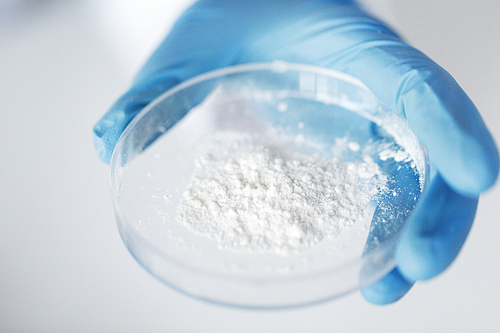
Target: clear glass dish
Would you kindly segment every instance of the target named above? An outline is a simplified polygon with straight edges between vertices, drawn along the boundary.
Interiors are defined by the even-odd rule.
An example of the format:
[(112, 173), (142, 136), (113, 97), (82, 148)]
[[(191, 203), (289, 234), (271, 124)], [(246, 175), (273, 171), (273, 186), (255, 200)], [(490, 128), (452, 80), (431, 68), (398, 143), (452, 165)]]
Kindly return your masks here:
[[(395, 267), (394, 251), (402, 230), (428, 180), (428, 158), (425, 150), (404, 121), (379, 103), (367, 87), (357, 79), (335, 71), (307, 65), (274, 62), (235, 66), (210, 72), (191, 79), (167, 91), (146, 107), (125, 129), (112, 156), (110, 173), (113, 202), (120, 235), (131, 253), (144, 268), (167, 285), (191, 296), (220, 304), (253, 308), (279, 308), (307, 305), (335, 298), (375, 282)], [(244, 133), (261, 142), (270, 142), (284, 150), (354, 162), (372, 159), (388, 178), (386, 185), (368, 204), (361, 219), (335, 237), (326, 239), (306, 250), (286, 255), (271, 253), (240, 253), (220, 248), (215, 240), (193, 233), (176, 220), (176, 209), (194, 171), (194, 160), (211, 150), (210, 141), (223, 130)], [(283, 140), (269, 134), (270, 130), (285, 137), (294, 140)]]

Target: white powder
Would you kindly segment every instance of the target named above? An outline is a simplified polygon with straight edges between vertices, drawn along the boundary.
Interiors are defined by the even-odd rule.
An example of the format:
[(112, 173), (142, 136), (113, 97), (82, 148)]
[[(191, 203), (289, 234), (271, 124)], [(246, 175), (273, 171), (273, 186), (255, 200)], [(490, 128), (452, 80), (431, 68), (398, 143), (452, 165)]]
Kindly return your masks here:
[(352, 225), (363, 216), (363, 212), (370, 200), (383, 184), (384, 179), (377, 165), (372, 161), (361, 163), (349, 163), (296, 153), (284, 155), (275, 148), (253, 143), (233, 133), (227, 133), (220, 142), (225, 142), (223, 153), (203, 156), (196, 161), (196, 168), (190, 184), (184, 193), (177, 211), (177, 219), (195, 233), (207, 236), (218, 241), (221, 248), (242, 252), (272, 252), (280, 254), (287, 254), (306, 249), (319, 242), (326, 237), (332, 237)]

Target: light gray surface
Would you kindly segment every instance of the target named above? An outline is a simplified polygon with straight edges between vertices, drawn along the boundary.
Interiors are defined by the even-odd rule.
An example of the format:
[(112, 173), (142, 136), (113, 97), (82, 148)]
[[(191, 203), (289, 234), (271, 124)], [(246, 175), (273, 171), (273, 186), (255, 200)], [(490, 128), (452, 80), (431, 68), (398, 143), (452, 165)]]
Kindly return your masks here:
[[(0, 172), (0, 332), (13, 332), (312, 332), (497, 332), (500, 328), (500, 288), (497, 281), (500, 274), (500, 226), (498, 222), (500, 190), (497, 186), (482, 198), (473, 230), (456, 262), (443, 274), (430, 282), (420, 283), (402, 300), (390, 306), (379, 307), (368, 304), (356, 293), (337, 301), (302, 309), (272, 312), (253, 312), (220, 307), (193, 300), (162, 285), (137, 264), (121, 242), (114, 220), (108, 186), (108, 168), (97, 159), (93, 150), (91, 127), (127, 86), (128, 74), (121, 72), (104, 50), (93, 29), (89, 29), (91, 22), (78, 5), (44, 2), (28, 13), (0, 17)], [(393, 23), (411, 43), (420, 48), (453, 74), (476, 103), (497, 141), (500, 137), (500, 116), (497, 110), (500, 82), (500, 66), (498, 59), (500, 45), (499, 4), (497, 0), (476, 2), (465, 0), (390, 0)]]

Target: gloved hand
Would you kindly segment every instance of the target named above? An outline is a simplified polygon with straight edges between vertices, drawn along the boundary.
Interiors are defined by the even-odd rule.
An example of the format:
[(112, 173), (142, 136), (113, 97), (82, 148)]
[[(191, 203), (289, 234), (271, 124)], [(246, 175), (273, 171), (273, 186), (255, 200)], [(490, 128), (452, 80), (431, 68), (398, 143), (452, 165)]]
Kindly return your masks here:
[(448, 73), (420, 52), (409, 46), (385, 25), (368, 15), (351, 0), (272, 0), (201, 0), (188, 9), (179, 19), (167, 37), (137, 76), (131, 89), (119, 99), (94, 128), (95, 145), (101, 159), (108, 163), (117, 140), (127, 124), (140, 110), (161, 93), (180, 82), (202, 73), (222, 67), (249, 62), (266, 62), (276, 60), (312, 64), (331, 68), (357, 77), (367, 85), (381, 101), (407, 120), (416, 135), (427, 148), (435, 174), (406, 227), (396, 253), (397, 268), (376, 283), (361, 291), (368, 301), (379, 304), (391, 303), (404, 295), (416, 281), (432, 278), (447, 268), (455, 258), (463, 244), (473, 222), (479, 195), (493, 184), (498, 174), (499, 156), (493, 140), (473, 103)]

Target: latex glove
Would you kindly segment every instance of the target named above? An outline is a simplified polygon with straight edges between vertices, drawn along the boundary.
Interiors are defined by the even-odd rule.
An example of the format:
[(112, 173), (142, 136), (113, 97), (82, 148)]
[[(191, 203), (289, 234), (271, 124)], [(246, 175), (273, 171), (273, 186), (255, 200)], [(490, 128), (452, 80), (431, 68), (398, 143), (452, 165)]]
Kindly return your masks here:
[(407, 119), (414, 132), (427, 148), (431, 162), (436, 173), (406, 227), (396, 253), (397, 268), (378, 282), (361, 291), (368, 301), (380, 304), (390, 303), (402, 297), (416, 281), (432, 278), (447, 268), (457, 255), (464, 242), (473, 221), (479, 195), (493, 184), (498, 174), (499, 158), (494, 142), (473, 103), (448, 73), (420, 52), (409, 46), (385, 25), (368, 15), (352, 1), (253, 0), (198, 1), (180, 17), (170, 33), (137, 76), (132, 87), (110, 110), (94, 128), (96, 148), (102, 161), (108, 162), (120, 134), (131, 119), (154, 98), (174, 85), (198, 74), (222, 67), (241, 63), (279, 60), (324, 66), (349, 74), (360, 79), (388, 106)]

